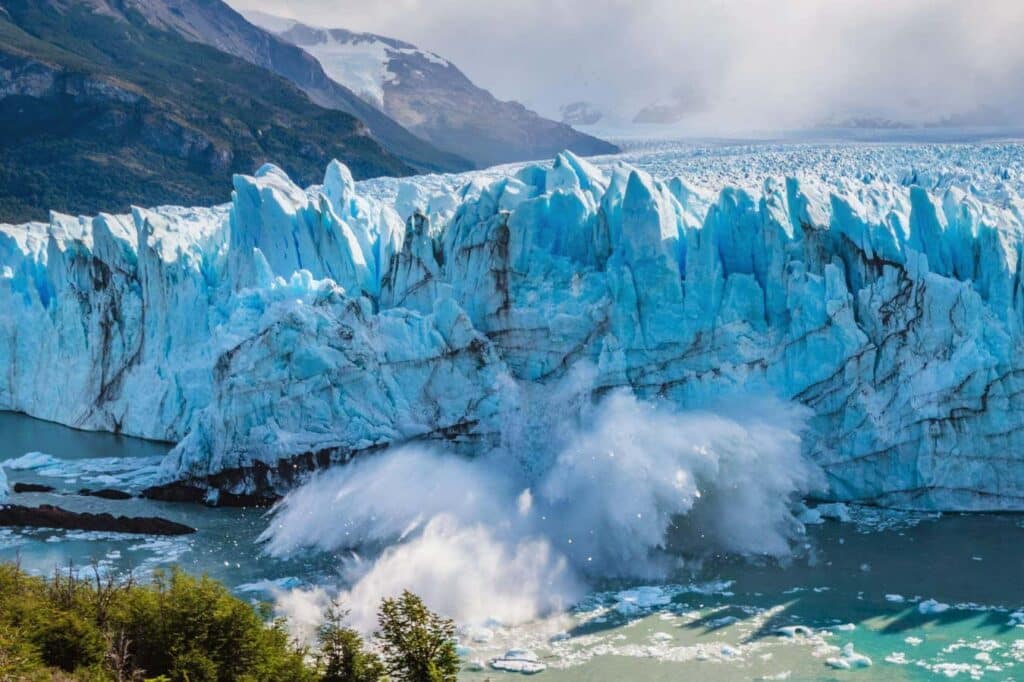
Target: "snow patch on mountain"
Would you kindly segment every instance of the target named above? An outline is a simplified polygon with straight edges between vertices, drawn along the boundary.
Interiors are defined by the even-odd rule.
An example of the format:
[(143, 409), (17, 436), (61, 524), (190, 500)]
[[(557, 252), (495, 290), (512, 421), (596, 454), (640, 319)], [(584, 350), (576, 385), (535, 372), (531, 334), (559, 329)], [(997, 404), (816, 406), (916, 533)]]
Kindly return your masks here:
[(372, 104), (381, 109), (384, 105), (384, 83), (395, 78), (395, 74), (388, 71), (389, 49), (383, 42), (373, 39), (363, 41), (341, 42), (332, 40), (316, 45), (307, 45), (306, 49), (320, 62), (328, 76), (355, 92)]
[(253, 12), (249, 18), (255, 23), (275, 32), (283, 39), (309, 52), (335, 80), (352, 90), (406, 128), (439, 148), (455, 153), (482, 168), (505, 162), (549, 158), (566, 148), (582, 155), (609, 154), (619, 151), (614, 145), (577, 131), (568, 125), (545, 119), (516, 101), (499, 101), (491, 93), (475, 84), (453, 64), (440, 56), (405, 42), (372, 34), (354, 32), (341, 28), (320, 28)]
[(397, 84), (398, 75), (388, 68), (391, 61), (401, 55), (417, 59), (446, 68), (451, 64), (442, 57), (403, 42), (367, 33), (361, 33), (340, 29), (325, 29), (307, 26), (294, 21), (255, 11), (246, 12), (246, 17), (255, 24), (276, 33), (297, 44), (319, 61), (325, 72), (333, 80), (345, 86), (379, 109), (385, 110), (385, 84), (390, 83)]

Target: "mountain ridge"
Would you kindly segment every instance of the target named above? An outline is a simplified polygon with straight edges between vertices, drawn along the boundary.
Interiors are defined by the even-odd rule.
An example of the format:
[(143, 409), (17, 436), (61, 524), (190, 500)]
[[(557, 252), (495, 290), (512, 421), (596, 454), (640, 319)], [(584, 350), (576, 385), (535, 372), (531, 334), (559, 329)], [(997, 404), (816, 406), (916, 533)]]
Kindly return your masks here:
[(487, 90), (476, 85), (451, 61), (404, 41), (372, 33), (361, 33), (342, 28), (323, 28), (258, 12), (245, 12), (248, 19), (303, 49), (321, 62), (325, 72), (411, 131), (437, 146), (469, 159), (482, 168), (500, 164), (549, 158), (566, 149), (584, 156), (619, 152), (615, 145), (577, 130), (566, 124), (546, 119), (516, 101), (500, 101)]
[(287, 79), (308, 95), (313, 102), (327, 108), (346, 112), (363, 122), (378, 142), (419, 172), (451, 172), (471, 169), (472, 164), (456, 154), (442, 150), (406, 129), (347, 88), (328, 77), (317, 60), (298, 47), (251, 23), (241, 14), (220, 0), (88, 0), (101, 3), (115, 3), (137, 10), (152, 23), (163, 26), (189, 40), (210, 46), (233, 55)]
[(133, 204), (189, 203), (196, 204), (222, 202), (233, 172), (249, 172), (271, 160), (312, 182), (329, 158), (347, 158), (356, 177), (411, 174), (415, 170), (382, 148), (355, 116), (318, 106), (288, 81), (219, 50), (191, 42), (153, 25), (123, 2), (98, 0), (0, 1), (0, 125), (6, 131), (0, 143), (0, 220), (43, 219), (49, 209), (79, 213), (126, 209)]

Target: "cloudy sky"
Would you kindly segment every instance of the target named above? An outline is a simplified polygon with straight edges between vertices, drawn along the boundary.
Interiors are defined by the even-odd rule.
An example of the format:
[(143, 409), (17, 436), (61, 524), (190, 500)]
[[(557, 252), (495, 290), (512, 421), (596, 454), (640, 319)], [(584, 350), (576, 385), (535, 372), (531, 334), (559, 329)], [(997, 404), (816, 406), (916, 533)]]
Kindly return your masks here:
[(653, 102), (678, 110), (695, 130), (740, 131), (803, 126), (831, 118), (874, 116), (917, 122), (996, 109), (1024, 124), (1024, 0), (564, 0), (228, 0), (237, 9), (257, 9), (317, 25), (372, 32), (407, 40), (452, 60), (472, 79), (503, 99), (517, 99), (552, 117), (566, 103), (584, 99), (609, 114), (628, 119)]

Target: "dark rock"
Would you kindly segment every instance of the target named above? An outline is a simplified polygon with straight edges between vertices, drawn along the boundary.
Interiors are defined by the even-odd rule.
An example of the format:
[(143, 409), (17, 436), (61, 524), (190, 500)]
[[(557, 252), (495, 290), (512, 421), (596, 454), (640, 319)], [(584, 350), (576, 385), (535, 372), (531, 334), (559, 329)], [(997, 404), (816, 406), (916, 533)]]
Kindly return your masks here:
[(78, 491), (78, 495), (95, 497), (110, 500), (128, 500), (133, 498), (133, 495), (123, 491), (114, 489), (102, 489), (98, 490), (82, 489)]
[(253, 494), (218, 491), (214, 488), (206, 488), (186, 482), (175, 482), (148, 488), (142, 491), (142, 497), (152, 500), (170, 502), (199, 503), (217, 507), (246, 508), (250, 507), (265, 508), (272, 506), (280, 499), (279, 495), (269, 491), (259, 491)]
[(184, 483), (170, 483), (147, 488), (142, 491), (141, 496), (146, 499), (166, 502), (187, 503), (204, 503), (206, 496), (206, 491), (202, 488)]
[(218, 492), (215, 506), (238, 508), (258, 507), (256, 508), (270, 508), (280, 500), (280, 495), (259, 493), (253, 494), (239, 494), (227, 492)]
[[(359, 456), (367, 456), (386, 449), (387, 444), (376, 444), (361, 449), (329, 448), (303, 453), (282, 459), (273, 464), (255, 461), (250, 466), (226, 469), (211, 475), (187, 477), (181, 480), (144, 489), (140, 497), (158, 501), (196, 503), (217, 507), (271, 507), (279, 501), (284, 494), (305, 482), (316, 473), (335, 465), (344, 464)], [(441, 440), (452, 448), (464, 443), (477, 422), (469, 420), (436, 429), (423, 435), (423, 441)]]
[(54, 492), (55, 489), (51, 486), (29, 483), (23, 483), (19, 482), (12, 485), (12, 491), (15, 493), (49, 493)]
[(239, 507), (270, 507), (280, 499), (283, 493), (294, 488), (307, 480), (311, 475), (332, 465), (346, 462), (356, 455), (380, 450), (383, 446), (374, 445), (359, 451), (342, 448), (328, 448), (283, 459), (272, 465), (257, 461), (246, 467), (226, 469), (209, 476), (193, 477), (170, 483), (148, 488), (142, 491), (142, 497), (160, 501), (204, 503), (210, 506)]
[(17, 505), (0, 505), (0, 526), (47, 528), (152, 535), (185, 535), (195, 533), (196, 529), (169, 520), (157, 517), (135, 517), (115, 516), (105, 513), (98, 514), (74, 512), (50, 505), (42, 505), (38, 507), (29, 507)]

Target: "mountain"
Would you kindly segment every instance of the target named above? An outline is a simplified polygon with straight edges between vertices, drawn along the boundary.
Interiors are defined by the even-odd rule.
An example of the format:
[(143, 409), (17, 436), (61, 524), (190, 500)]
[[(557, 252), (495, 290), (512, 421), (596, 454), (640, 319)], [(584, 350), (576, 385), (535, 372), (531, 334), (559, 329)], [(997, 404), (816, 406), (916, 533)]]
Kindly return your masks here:
[(205, 44), (238, 57), (288, 79), (321, 106), (346, 112), (354, 116), (366, 125), (372, 135), (381, 145), (420, 172), (445, 172), (466, 170), (473, 165), (466, 159), (448, 151), (443, 151), (410, 131), (356, 95), (346, 87), (327, 76), (317, 60), (298, 47), (247, 21), (244, 17), (220, 0), (79, 0), (106, 6), (112, 12), (121, 13), (131, 11), (143, 16), (150, 24), (175, 32), (187, 40)]
[(48, 209), (75, 212), (126, 210), (130, 204), (211, 203), (225, 199), (233, 172), (248, 173), (271, 159), (305, 182), (313, 181), (330, 158), (345, 159), (357, 177), (413, 173), (411, 167), (381, 147), (361, 122), (349, 114), (318, 106), (290, 82), (240, 59), (153, 25), (129, 5), (101, 0), (0, 0), (0, 199), (0, 220), (46, 219)]
[(914, 128), (909, 123), (879, 116), (860, 116), (844, 117), (832, 116), (814, 125), (815, 129), (855, 129), (878, 130), (904, 130)]
[(324, 29), (252, 11), (246, 15), (252, 22), (277, 32), (280, 37), (302, 48), (317, 59), (331, 78), (347, 87), (413, 132), (437, 146), (471, 160), (480, 168), (502, 163), (547, 158), (567, 149), (581, 155), (609, 154), (619, 151), (614, 145), (575, 130), (568, 125), (546, 119), (516, 102), (503, 102), (473, 83), (452, 62), (408, 43), (373, 34), (352, 32), (344, 29)]
[(598, 123), (603, 117), (603, 112), (596, 106), (591, 103), (584, 101), (575, 101), (562, 106), (560, 110), (562, 118), (562, 122), (571, 125), (593, 125)]
[[(280, 492), (310, 470), (392, 445), (418, 442), (482, 455), (519, 437), (513, 456), (544, 466), (541, 444), (579, 421), (574, 411), (611, 395), (646, 401), (641, 411), (656, 419), (658, 408), (721, 409), (725, 415), (807, 420), (802, 435), (786, 441), (823, 471), (829, 498), (908, 509), (1024, 510), (1024, 305), (1021, 146), (852, 146), (704, 150), (653, 148), (647, 168), (685, 167), (688, 177), (660, 180), (618, 161), (601, 170), (567, 153), (548, 163), (471, 175), (445, 190), (425, 176), (402, 181), (442, 199), (411, 206), (375, 183), (361, 190), (343, 165), (333, 162), (316, 192), (303, 191), (275, 166), (236, 178), (230, 204), (206, 209), (166, 208), (0, 228), (0, 407), (87, 429), (102, 429), (178, 442), (162, 468), (168, 484), (150, 495), (221, 498)], [(771, 466), (778, 445), (755, 432), (733, 477), (790, 476)], [(655, 438), (716, 467), (692, 441), (669, 434)], [(732, 509), (737, 501), (726, 492), (717, 503)]]

